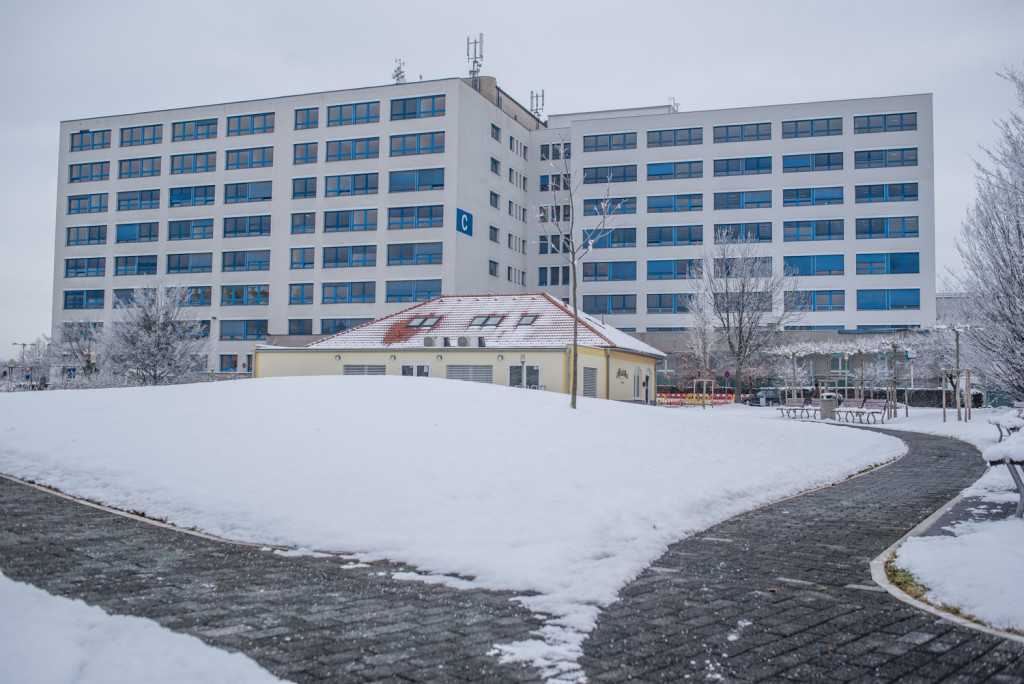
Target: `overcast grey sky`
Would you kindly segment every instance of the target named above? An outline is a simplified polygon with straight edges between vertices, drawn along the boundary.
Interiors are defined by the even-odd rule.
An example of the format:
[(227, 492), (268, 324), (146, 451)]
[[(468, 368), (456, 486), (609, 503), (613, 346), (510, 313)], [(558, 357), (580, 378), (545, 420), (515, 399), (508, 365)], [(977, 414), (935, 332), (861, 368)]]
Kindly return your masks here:
[(1013, 0), (939, 1), (860, 0), (856, 2), (737, 0), (503, 2), (405, 1), (375, 2), (179, 0), (164, 2), (96, 0), (89, 2), (0, 0), (0, 312), (0, 359), (15, 351), (12, 342), (29, 342), (50, 328), (59, 121), (63, 120), (384, 84), (389, 82), (395, 58), (404, 59), (409, 80), (466, 76), (465, 37), (485, 33), (484, 72), (525, 105), (531, 90), (546, 90), (546, 114), (666, 103), (674, 96), (683, 111), (930, 92), (934, 94), (937, 246), (940, 271), (956, 262), (953, 240), (973, 193), (973, 157), (996, 136), (993, 121), (1005, 115), (1014, 104), (1013, 91), (995, 74), (1005, 65), (1024, 65), (1024, 2)]

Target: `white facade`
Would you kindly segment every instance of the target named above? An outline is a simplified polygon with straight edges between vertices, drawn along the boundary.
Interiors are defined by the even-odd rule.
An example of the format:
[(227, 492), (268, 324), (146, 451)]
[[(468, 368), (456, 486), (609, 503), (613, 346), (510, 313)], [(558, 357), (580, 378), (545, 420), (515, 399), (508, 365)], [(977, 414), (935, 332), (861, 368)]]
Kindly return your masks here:
[[(562, 264), (558, 255), (539, 254), (545, 227), (537, 218), (538, 207), (552, 203), (539, 184), (557, 162), (540, 158), (541, 144), (571, 142), (570, 174), (577, 180), (591, 167), (635, 165), (637, 180), (612, 184), (612, 197), (636, 197), (636, 213), (615, 217), (614, 226), (635, 228), (634, 246), (593, 250), (587, 261), (635, 261), (635, 280), (582, 282), (580, 295), (634, 294), (635, 313), (606, 313), (605, 321), (635, 331), (687, 327), (686, 314), (648, 313), (647, 294), (686, 292), (685, 280), (648, 280), (647, 261), (699, 257), (701, 246), (648, 246), (648, 227), (700, 224), (709, 244), (715, 223), (772, 222), (772, 236), (764, 251), (775, 259), (810, 254), (843, 254), (844, 274), (803, 278), (802, 289), (845, 291), (845, 309), (807, 313), (807, 326), (927, 325), (934, 320), (934, 232), (931, 98), (927, 95), (684, 113), (661, 107), (551, 117), (546, 127), (496, 87), (494, 80), (482, 77), (480, 93), (458, 78), (64, 122), (61, 126), (53, 310), (54, 335), (66, 320), (110, 321), (116, 291), (130, 291), (152, 276), (133, 274), (140, 267), (168, 283), (196, 288), (198, 312), (211, 323), (212, 369), (247, 370), (252, 347), (263, 336), (330, 332), (399, 310), (414, 300), (438, 294), (522, 293), (542, 290), (567, 298), (567, 287), (539, 284), (540, 269)], [(918, 253), (919, 274), (856, 275), (857, 253)], [(919, 289), (919, 310), (857, 310), (857, 289)], [(918, 237), (855, 239), (857, 218), (917, 216)], [(843, 218), (843, 240), (784, 242), (784, 221)], [(915, 113), (913, 131), (853, 134), (855, 115)], [(916, 149), (917, 166), (855, 169), (855, 151)], [(843, 170), (783, 173), (783, 155), (842, 152)], [(855, 203), (855, 186), (916, 183), (916, 201)], [(784, 189), (842, 186), (843, 204), (783, 207)], [(783, 139), (783, 121), (841, 117), (842, 135)], [(715, 177), (714, 159), (771, 156), (771, 174)], [(769, 140), (714, 144), (714, 126), (770, 122)], [(715, 193), (771, 190), (771, 208), (714, 210)], [(391, 172), (443, 169), (443, 187), (392, 192)], [(649, 162), (702, 161), (702, 178), (646, 180)], [(702, 145), (647, 147), (647, 131), (701, 127)], [(647, 196), (701, 194), (702, 211), (647, 213)], [(393, 136), (444, 133), (443, 152), (435, 135), (428, 153), (390, 156)], [(584, 152), (586, 135), (636, 132), (633, 149)], [(375, 139), (379, 153), (327, 161), (334, 142)], [(236, 184), (270, 182), (271, 200), (227, 203)], [(216, 120), (216, 136), (175, 141), (175, 123)], [(273, 131), (236, 135), (234, 117), (274, 113)], [(440, 206), (417, 227), (399, 228), (389, 209)], [(122, 161), (159, 158), (158, 174), (120, 178)], [(273, 164), (238, 169), (238, 150), (273, 148)], [(582, 201), (603, 195), (606, 183), (581, 185), (573, 211), (586, 228)], [(392, 101), (427, 97), (413, 113), (435, 115), (392, 119)], [(376, 228), (324, 231), (328, 219), (371, 224), (375, 209)], [(367, 110), (340, 110), (339, 106), (379, 102), (378, 120), (365, 122)], [(351, 181), (355, 186), (376, 174), (376, 193), (345, 193)], [(294, 197), (294, 180), (316, 178), (310, 197)], [(198, 153), (212, 153), (197, 172), (176, 173)], [(317, 126), (296, 127), (298, 110), (315, 110)], [(295, 146), (316, 142), (316, 161), (296, 164), (304, 151)], [(293, 228), (293, 215), (313, 214), (314, 229)], [(263, 270), (241, 270), (235, 251), (251, 254), (245, 263)], [(181, 239), (183, 221), (194, 221), (191, 239)], [(416, 177), (436, 186), (439, 175), (435, 172)], [(224, 293), (224, 286), (266, 286)], [(120, 146), (122, 136), (145, 144)], [(244, 223), (253, 234), (236, 237)], [(212, 196), (212, 202), (177, 206)], [(396, 246), (416, 244), (411, 255)]]

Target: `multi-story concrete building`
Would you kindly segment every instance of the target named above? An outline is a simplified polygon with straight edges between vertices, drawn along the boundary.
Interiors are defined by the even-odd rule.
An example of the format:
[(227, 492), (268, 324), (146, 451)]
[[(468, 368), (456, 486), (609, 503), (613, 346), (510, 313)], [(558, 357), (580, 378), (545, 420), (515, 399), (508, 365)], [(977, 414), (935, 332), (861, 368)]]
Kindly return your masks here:
[[(699, 258), (718, 232), (758, 241), (775, 266), (801, 273), (801, 291), (786, 303), (806, 310), (801, 328), (862, 329), (928, 325), (935, 319), (931, 96), (921, 95), (690, 112), (666, 106), (550, 116), (544, 123), (485, 77), (475, 81), (456, 78), (62, 122), (52, 325), (58, 335), (65, 320), (109, 321), (118, 302), (152, 276), (190, 289), (190, 300), (210, 323), (214, 370), (248, 370), (252, 346), (270, 335), (311, 341), (441, 294), (548, 292), (568, 298), (564, 261), (549, 233), (552, 212), (573, 212), (583, 230), (598, 225), (593, 205), (607, 193), (616, 199), (611, 233), (603, 234), (584, 263), (580, 289), (582, 308), (629, 332), (681, 330), (687, 326), (688, 260)], [(550, 192), (570, 178), (577, 183), (571, 208)]]

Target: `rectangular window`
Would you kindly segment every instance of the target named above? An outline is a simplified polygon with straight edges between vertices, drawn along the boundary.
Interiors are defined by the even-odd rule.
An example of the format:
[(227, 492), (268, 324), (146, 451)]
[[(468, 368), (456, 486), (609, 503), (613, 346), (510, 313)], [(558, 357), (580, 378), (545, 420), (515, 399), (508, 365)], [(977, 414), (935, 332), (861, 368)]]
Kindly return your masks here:
[(225, 193), (224, 204), (237, 203), (269, 201), (272, 199), (272, 181), (257, 181), (257, 182), (225, 184)]
[(215, 198), (215, 185), (204, 185), (202, 186), (193, 186), (170, 188), (169, 205), (173, 207), (205, 206), (214, 204)]
[(691, 309), (693, 295), (688, 293), (658, 293), (656, 294), (647, 294), (647, 314), (658, 314), (689, 313)]
[(866, 168), (874, 168), (918, 166), (918, 148), (899, 148), (897, 149), (856, 151), (855, 156), (855, 168), (859, 169)]
[(440, 189), (444, 188), (444, 168), (420, 169), (400, 171), (390, 171), (389, 176), (389, 192), (401, 192)]
[(387, 249), (387, 265), (438, 264), (442, 263), (443, 251), (443, 246), (441, 242), (390, 244)]
[(375, 282), (369, 281), (367, 282), (324, 283), (322, 287), (322, 303), (326, 304), (339, 303), (375, 303)]
[(108, 197), (107, 193), (96, 193), (98, 194), (79, 195), (69, 196), (67, 214), (96, 213), (103, 213), (107, 211), (108, 207)]
[(394, 302), (428, 301), (441, 295), (441, 280), (437, 279), (430, 280), (392, 281), (386, 282), (386, 302)]
[(211, 306), (211, 286), (189, 286), (186, 288), (186, 294), (184, 302), (184, 306), (197, 307)]
[(162, 141), (162, 124), (156, 124), (122, 128), (120, 130), (120, 147), (140, 146), (142, 145), (157, 144)]
[(275, 113), (261, 113), (227, 117), (227, 136), (237, 136), (270, 133), (274, 131), (275, 121)]
[(617, 314), (636, 314), (636, 294), (613, 294), (611, 295), (583, 295), (582, 311), (590, 315)]
[(227, 306), (266, 305), (269, 303), (269, 284), (259, 284), (255, 285), (232, 285), (222, 286), (221, 291), (221, 298), (220, 305)]
[(268, 324), (267, 318), (258, 320), (222, 320), (220, 327), (220, 340), (266, 340)]
[(758, 191), (732, 192), (715, 193), (714, 198), (714, 206), (715, 210), (728, 209), (769, 208), (772, 204), (771, 190)]
[(496, 125), (492, 123), (491, 126), (491, 138), (499, 142), (501, 141), (501, 129)]
[(703, 227), (699, 225), (685, 225), (681, 226), (652, 226), (647, 228), (647, 246), (701, 245), (703, 244)]
[(498, 263), (493, 260), (488, 260), (488, 272), (490, 276), (498, 277)]
[(857, 274), (915, 274), (920, 272), (919, 252), (898, 252), (891, 253), (856, 254)]
[(841, 253), (832, 255), (822, 255), (788, 256), (784, 257), (784, 267), (786, 275), (801, 276), (838, 275), (844, 275), (844, 257)]
[(445, 95), (435, 95), (391, 100), (391, 120), (398, 120), (444, 116), (446, 103)]
[(842, 117), (829, 118), (782, 121), (782, 139), (841, 135), (843, 131)]
[(321, 334), (328, 334), (326, 335), (336, 334), (344, 331), (372, 321), (372, 319), (366, 318), (334, 318), (330, 319), (321, 319)]
[(264, 236), (271, 234), (271, 215), (259, 215), (257, 216), (225, 217), (223, 224), (223, 234), (225, 238)]
[(68, 227), (66, 230), (66, 246), (87, 245), (93, 245), (106, 244), (106, 225), (95, 225), (91, 226), (84, 226)]
[(342, 268), (372, 266), (376, 265), (377, 245), (353, 245), (351, 246), (323, 247), (323, 268)]
[(834, 219), (830, 220), (802, 221), (784, 221), (784, 242), (828, 240), (840, 240), (844, 238), (844, 219)]
[(313, 198), (317, 197), (317, 177), (306, 177), (304, 178), (296, 178), (292, 179), (292, 199)]
[(636, 261), (624, 261), (622, 262), (588, 262), (583, 264), (583, 281), (631, 281), (636, 280)]
[(647, 280), (678, 279), (693, 279), (700, 278), (703, 273), (703, 262), (699, 259), (680, 259), (676, 260), (648, 260), (647, 265)]
[(603, 248), (613, 248), (636, 247), (636, 228), (632, 227), (623, 228), (584, 230), (583, 237), (584, 244), (594, 249)]
[(500, 202), (500, 197), (496, 192), (490, 191), (489, 201), (490, 205), (494, 208), (499, 208)]
[(714, 258), (714, 278), (735, 278), (748, 276), (753, 277), (766, 277), (771, 275), (772, 269), (772, 258), (765, 256), (758, 257), (726, 258)]
[(104, 290), (79, 290), (77, 291), (64, 291), (64, 301), (63, 308), (66, 310), (81, 309), (104, 309)]
[(222, 253), (222, 271), (260, 271), (269, 270), (270, 258), (270, 250), (252, 250), (250, 251), (227, 251)]
[(314, 142), (309, 142), (305, 143), (295, 143), (293, 146), (293, 165), (316, 163), (318, 155), (318, 143)]
[(312, 335), (312, 319), (289, 319), (288, 324), (289, 325), (288, 332), (289, 335)]
[(294, 130), (314, 129), (318, 128), (318, 116), (319, 110), (316, 106), (311, 108), (301, 108), (295, 110), (295, 117)]
[(217, 118), (179, 122), (172, 123), (172, 142), (186, 141), (202, 139), (209, 139), (217, 137)]
[(689, 145), (702, 144), (703, 140), (702, 132), (702, 128), (698, 127), (689, 128), (662, 130), (652, 130), (647, 132), (647, 148), (680, 146)]
[(309, 269), (314, 268), (314, 260), (315, 248), (311, 247), (305, 247), (301, 248), (292, 248), (290, 254), (291, 258), (290, 265), (290, 269), (294, 270)]
[(917, 112), (871, 115), (854, 117), (854, 133), (858, 134), (917, 130)]
[(326, 162), (347, 160), (379, 158), (379, 137), (374, 137), (364, 138), (328, 141), (326, 152)]
[(105, 180), (109, 180), (109, 173), (110, 163), (106, 161), (75, 164), (69, 166), (69, 183), (74, 183)]
[[(172, 155), (171, 160), (171, 175), (211, 172), (216, 170), (216, 152), (202, 152), (192, 154)], [(154, 158), (156, 162), (156, 173), (148, 175), (159, 175), (160, 163), (160, 158)]]
[(115, 258), (115, 276), (136, 275), (154, 275), (157, 271), (157, 255), (136, 255), (134, 256), (124, 256)]
[(647, 164), (647, 180), (657, 180), (699, 178), (703, 177), (703, 161), (683, 161), (681, 162), (674, 162), (652, 163)]
[[(584, 199), (584, 216), (617, 215), (636, 214), (636, 197), (623, 197), (621, 198), (595, 199)], [(564, 220), (568, 220), (568, 215), (566, 215)]]
[(313, 304), (313, 283), (292, 283), (288, 288), (288, 304)]
[(637, 166), (634, 164), (630, 165), (606, 166), (584, 168), (584, 184), (592, 184), (633, 182), (637, 180)]
[(783, 189), (783, 206), (787, 207), (800, 206), (831, 205), (843, 204), (843, 186), (834, 187), (787, 189)]
[(378, 172), (369, 173), (329, 176), (325, 177), (325, 197), (359, 195), (378, 194)]
[(813, 290), (811, 291), (785, 291), (784, 296), (784, 306), (787, 311), (845, 311), (845, 290)]
[(918, 183), (895, 183), (893, 184), (861, 185), (855, 186), (855, 203), (918, 201)]
[(292, 213), (291, 218), (291, 234), (315, 233), (315, 212), (302, 212), (300, 213)]
[(625, 133), (603, 134), (587, 136), (584, 136), (583, 147), (583, 152), (590, 152), (620, 150), (636, 149), (637, 145), (637, 136), (636, 132), (629, 132)]
[(833, 153), (825, 153), (789, 155), (783, 156), (783, 173), (820, 171), (843, 170), (843, 153), (839, 152)]
[(751, 175), (770, 174), (772, 171), (772, 159), (769, 155), (760, 157), (754, 157), (727, 159), (720, 159), (714, 160), (714, 173), (715, 177), (726, 176)]
[[(489, 240), (495, 243), (499, 243), (499, 229), (494, 226), (489, 226)], [(546, 240), (546, 236), (541, 236), (541, 240)], [(546, 253), (545, 251), (541, 253)]]
[(356, 103), (351, 104), (328, 106), (328, 127), (335, 126), (350, 125), (379, 122), (380, 101)]
[(105, 257), (97, 257), (93, 258), (79, 258), (65, 259), (65, 278), (97, 276), (101, 276), (105, 275)]
[(180, 273), (203, 273), (212, 271), (212, 252), (196, 253), (168, 254), (167, 259), (167, 271), (169, 274)]
[(402, 156), (443, 153), (445, 149), (445, 132), (424, 133), (390, 136), (390, 156)]
[(117, 198), (117, 211), (123, 211), (147, 209), (158, 208), (160, 203), (160, 189), (153, 189), (151, 190), (143, 190), (119, 192)]
[(857, 290), (857, 310), (920, 310), (920, 289), (868, 289), (866, 290)]
[(409, 229), (443, 227), (443, 205), (429, 205), (427, 206), (399, 207), (388, 208), (388, 229)]
[(87, 130), (71, 133), (70, 140), (70, 152), (98, 149), (106, 149), (110, 147), (111, 137), (111, 129), (92, 131)]
[(226, 153), (226, 169), (231, 170), (240, 169), (272, 167), (274, 159), (274, 147), (261, 147), (257, 148), (253, 148), (229, 150)]
[(324, 233), (358, 231), (377, 230), (378, 209), (359, 209), (355, 210), (324, 211)]
[(772, 222), (757, 222), (755, 223), (745, 223), (715, 224), (714, 229), (715, 243), (720, 244), (731, 242), (759, 242), (770, 243), (772, 239)]
[(856, 239), (896, 238), (919, 237), (919, 220), (917, 216), (908, 216), (906, 217), (890, 217), (864, 218), (856, 220)]
[(219, 370), (222, 372), (236, 372), (237, 368), (238, 356), (235, 354), (222, 354), (220, 357), (220, 363)]
[(714, 143), (723, 143), (745, 141), (771, 140), (771, 123), (761, 123), (717, 126), (714, 127)]
[(116, 243), (132, 243), (158, 241), (158, 222), (146, 222), (144, 223), (117, 224), (116, 229)]
[(173, 241), (182, 240), (205, 239), (211, 239), (213, 234), (213, 218), (197, 219), (188, 220), (170, 221), (168, 225), (168, 240)]

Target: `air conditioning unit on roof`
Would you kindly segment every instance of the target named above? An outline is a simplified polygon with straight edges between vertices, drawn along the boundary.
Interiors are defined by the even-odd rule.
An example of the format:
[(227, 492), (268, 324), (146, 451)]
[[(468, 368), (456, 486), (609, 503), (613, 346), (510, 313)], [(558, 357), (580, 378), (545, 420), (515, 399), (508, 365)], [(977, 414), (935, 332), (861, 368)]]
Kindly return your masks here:
[(423, 347), (433, 347), (437, 346), (437, 338), (434, 336), (425, 336), (423, 339)]
[(459, 336), (456, 344), (460, 347), (470, 347), (470, 337), (466, 336)]

